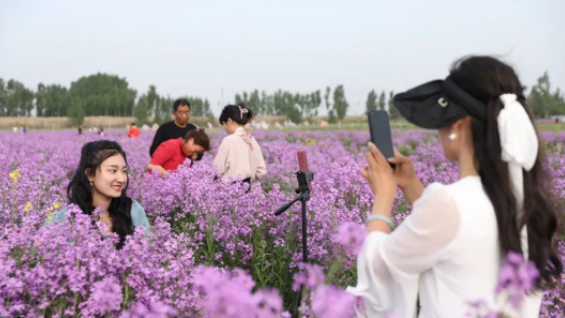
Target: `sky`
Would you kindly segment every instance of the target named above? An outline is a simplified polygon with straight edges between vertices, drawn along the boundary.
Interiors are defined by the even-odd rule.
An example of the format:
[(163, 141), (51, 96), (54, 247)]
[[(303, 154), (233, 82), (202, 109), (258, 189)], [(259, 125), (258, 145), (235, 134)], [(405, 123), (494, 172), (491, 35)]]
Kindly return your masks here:
[(147, 91), (149, 85), (156, 85), (159, 94), (174, 97), (186, 95), (208, 98), (216, 116), (223, 105), (233, 101), (236, 93), (257, 89), (272, 92), (281, 89), (302, 94), (343, 84), (352, 115), (363, 113), (368, 92), (373, 89), (400, 92), (427, 81), (445, 77), (451, 64), (460, 57), (471, 54), (495, 55), (514, 66), (524, 84), (531, 87), (545, 71), (549, 72), (552, 85), (565, 91), (565, 4), (564, 0), (382, 1), (183, 1), (97, 1), (56, 1), (0, 0), (0, 79), (16, 79), (36, 91), (37, 83), (69, 85), (80, 77), (101, 72), (125, 77), (139, 95)]

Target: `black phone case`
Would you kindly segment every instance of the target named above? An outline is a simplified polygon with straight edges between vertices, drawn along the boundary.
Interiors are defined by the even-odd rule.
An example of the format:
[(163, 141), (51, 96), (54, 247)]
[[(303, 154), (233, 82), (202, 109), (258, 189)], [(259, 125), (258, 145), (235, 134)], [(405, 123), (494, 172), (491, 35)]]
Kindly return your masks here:
[[(386, 159), (394, 157), (393, 147), (392, 142), (390, 124), (389, 119), (388, 112), (380, 110), (372, 110), (368, 112), (368, 117), (371, 139), (371, 140), (377, 147)], [(394, 167), (393, 163), (390, 165)]]

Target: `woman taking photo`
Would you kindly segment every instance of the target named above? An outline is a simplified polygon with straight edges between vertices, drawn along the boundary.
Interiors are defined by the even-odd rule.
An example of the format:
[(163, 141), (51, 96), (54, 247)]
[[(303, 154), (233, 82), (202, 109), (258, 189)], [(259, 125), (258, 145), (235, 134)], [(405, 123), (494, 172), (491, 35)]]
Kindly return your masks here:
[[(150, 227), (144, 210), (138, 202), (129, 198), (126, 194), (129, 182), (128, 177), (128, 168), (126, 154), (118, 143), (106, 140), (102, 140), (86, 143), (82, 148), (80, 162), (70, 183), (67, 188), (69, 203), (76, 204), (86, 215), (92, 215), (96, 207), (103, 207), (103, 212), (98, 216), (93, 216), (94, 221), (104, 222), (108, 227), (109, 233), (117, 233), (120, 239), (119, 247), (123, 246), (126, 236), (134, 233), (135, 228), (142, 226), (148, 231)], [(66, 221), (67, 207), (51, 215), (50, 223), (61, 223)]]
[[(556, 254), (555, 246), (558, 212), (556, 204), (550, 200), (552, 194), (546, 187), (550, 185), (542, 168), (544, 158), (539, 149), (538, 138), (526, 105), (522, 85), (511, 67), (491, 57), (469, 57), (456, 62), (446, 79), (427, 83), (394, 97), (394, 105), (408, 121), (423, 128), (438, 129), (445, 157), (459, 164), (459, 180), (449, 185), (434, 183), (425, 188), (417, 178), (411, 160), (397, 153), (387, 161), (372, 143), (367, 158), (370, 167), (363, 168), (361, 172), (375, 194), (371, 215), (366, 220), (368, 235), (358, 259), (358, 285), (347, 290), (356, 295), (363, 296), (370, 317), (385, 317), (392, 314), (402, 317), (415, 317), (417, 313), (416, 301), (419, 295), (419, 317), (465, 317), (471, 301), (484, 300), (491, 309), (507, 308), (497, 301), (495, 295), (501, 261), (510, 252), (515, 252), (534, 262), (540, 274), (534, 292), (530, 293), (514, 316), (524, 318), (539, 317), (542, 292), (562, 271), (562, 266)], [(414, 211), (394, 230), (390, 217), (397, 185)], [(396, 164), (394, 171), (388, 163)]]

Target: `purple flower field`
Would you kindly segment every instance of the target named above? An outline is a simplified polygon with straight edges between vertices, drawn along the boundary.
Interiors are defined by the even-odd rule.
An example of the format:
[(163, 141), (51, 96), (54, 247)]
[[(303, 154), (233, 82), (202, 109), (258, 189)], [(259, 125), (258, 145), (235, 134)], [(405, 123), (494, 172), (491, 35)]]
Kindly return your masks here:
[[(318, 267), (307, 267), (295, 279), (299, 283), (310, 285), (310, 294), (302, 309), (304, 317), (356, 317), (352, 306), (360, 302), (344, 292), (344, 288), (356, 282), (356, 255), (364, 236), (362, 222), (372, 203), (372, 196), (359, 171), (364, 164), (369, 132), (343, 131), (285, 132), (271, 131), (252, 132), (262, 147), (268, 170), (267, 176), (248, 193), (243, 185), (214, 182), (213, 157), (225, 132), (211, 132), (212, 150), (191, 168), (184, 168), (167, 178), (145, 173), (153, 133), (144, 131), (140, 138), (127, 138), (127, 132), (109, 130), (104, 138), (118, 141), (127, 153), (130, 173), (128, 194), (142, 204), (152, 226), (150, 236), (140, 231), (126, 240), (125, 247), (117, 251), (113, 245), (118, 236), (102, 241), (100, 227), (93, 227), (89, 218), (73, 206), (68, 213), (75, 214), (74, 221), (47, 227), (42, 226), (54, 211), (66, 206), (66, 187), (78, 163), (83, 143), (102, 138), (90, 132), (80, 136), (73, 130), (22, 134), (0, 132), (0, 317), (67, 317), (90, 316), (126, 317), (289, 317), (297, 284), (293, 281), (301, 266), (299, 204), (281, 216), (273, 216), (274, 211), (293, 197), (296, 184), (294, 173), (298, 168), (296, 151), (307, 150), (310, 168), (315, 174), (308, 212), (309, 257)], [(451, 183), (458, 178), (457, 166), (445, 161), (436, 132), (414, 131), (395, 131), (392, 136), (399, 151), (413, 159), (418, 174), (424, 185), (434, 182)], [(551, 169), (557, 195), (565, 199), (565, 133), (542, 133), (543, 147), (548, 155), (547, 169)], [(553, 290), (546, 292), (541, 317), (565, 317), (565, 274)], [(399, 223), (411, 210), (398, 191), (394, 217)], [(565, 264), (565, 241), (560, 241), (560, 258)]]

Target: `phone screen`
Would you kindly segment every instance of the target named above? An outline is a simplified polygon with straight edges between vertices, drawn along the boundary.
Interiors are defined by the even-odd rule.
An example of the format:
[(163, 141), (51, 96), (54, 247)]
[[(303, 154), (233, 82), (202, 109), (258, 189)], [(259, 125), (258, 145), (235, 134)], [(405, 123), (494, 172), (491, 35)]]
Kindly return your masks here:
[[(390, 124), (388, 112), (380, 110), (372, 110), (368, 112), (368, 118), (370, 130), (371, 140), (377, 147), (386, 159), (394, 157), (393, 147), (392, 142)], [(393, 167), (395, 166), (391, 164)]]

